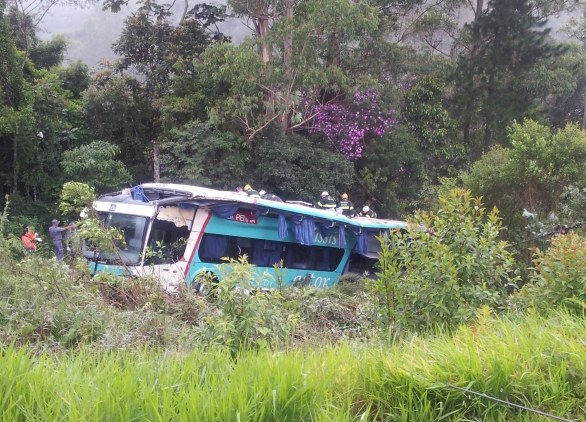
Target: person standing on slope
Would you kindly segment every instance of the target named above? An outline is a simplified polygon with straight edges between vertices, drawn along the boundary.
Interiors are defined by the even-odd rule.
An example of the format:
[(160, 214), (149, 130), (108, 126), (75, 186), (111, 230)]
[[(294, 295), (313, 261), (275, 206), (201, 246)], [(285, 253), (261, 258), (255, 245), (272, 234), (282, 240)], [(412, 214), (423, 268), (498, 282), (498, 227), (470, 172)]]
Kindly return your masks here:
[(59, 227), (59, 221), (53, 218), (52, 224), (49, 228), (49, 232), (51, 236), (56, 256), (59, 261), (63, 261), (64, 255), (62, 232), (66, 230), (72, 230), (78, 226), (74, 224), (64, 227)]

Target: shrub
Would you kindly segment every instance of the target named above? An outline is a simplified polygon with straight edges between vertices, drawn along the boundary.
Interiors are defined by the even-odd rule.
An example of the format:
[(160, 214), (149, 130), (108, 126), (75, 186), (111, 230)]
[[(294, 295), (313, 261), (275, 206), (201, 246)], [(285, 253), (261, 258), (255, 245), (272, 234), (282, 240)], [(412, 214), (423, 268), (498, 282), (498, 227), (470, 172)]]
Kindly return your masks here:
[(391, 237), (377, 237), (381, 245), (381, 250), (379, 254), (378, 272), (376, 272), (377, 277), (373, 279), (366, 279), (366, 287), (371, 293), (369, 297), (372, 302), (379, 313), (379, 322), (382, 327), (392, 327), (397, 321), (399, 309), (402, 304), (402, 300), (400, 288), (401, 270), (400, 262), (399, 258), (401, 251), (394, 239), (399, 233), (395, 236)]
[(258, 349), (283, 344), (288, 339), (294, 328), (297, 320), (296, 315), (286, 312), (282, 305), (280, 292), (276, 291), (264, 291), (260, 290), (265, 283), (264, 275), (258, 275), (255, 271), (254, 266), (248, 263), (245, 254), (238, 260), (230, 259), (228, 263), (218, 266), (218, 282), (211, 286), (211, 296), (204, 313), (204, 323), (199, 328), (204, 345), (225, 348), (235, 355), (242, 349)]
[[(438, 212), (417, 212), (410, 221), (410, 228), (407, 236), (397, 235), (381, 239), (385, 242), (395, 242), (402, 252), (397, 256), (391, 253), (382, 256), (380, 264), (384, 276), (389, 278), (389, 283), (393, 283), (393, 278), (398, 276), (398, 267), (402, 273), (394, 299), (400, 307), (397, 311), (388, 307), (387, 316), (397, 315), (397, 321), (405, 328), (419, 330), (438, 325), (448, 328), (469, 321), (481, 306), (489, 306), (494, 309), (502, 305), (506, 286), (517, 281), (510, 276), (513, 269), (513, 257), (506, 249), (507, 243), (498, 239), (502, 229), (496, 208), (487, 213), (482, 206), (480, 198), (473, 198), (468, 190), (454, 189), (448, 193), (440, 195)], [(389, 294), (395, 286), (389, 285)], [(390, 302), (385, 299), (385, 307)]]
[(586, 303), (586, 239), (576, 234), (569, 234), (552, 239), (551, 246), (544, 252), (534, 248), (534, 267), (533, 272), (530, 276), (530, 283), (526, 284), (513, 298), (514, 305), (522, 308), (533, 307), (538, 311), (544, 311), (564, 305), (573, 308), (583, 309)]

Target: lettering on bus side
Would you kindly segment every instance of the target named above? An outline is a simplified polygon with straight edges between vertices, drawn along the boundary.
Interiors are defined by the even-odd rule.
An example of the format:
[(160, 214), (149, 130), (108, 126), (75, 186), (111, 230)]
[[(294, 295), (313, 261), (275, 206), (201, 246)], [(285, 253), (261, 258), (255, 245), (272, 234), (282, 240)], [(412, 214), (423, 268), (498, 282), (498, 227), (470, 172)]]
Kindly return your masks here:
[(306, 276), (300, 275), (296, 276), (293, 280), (293, 284), (303, 282), (305, 282), (308, 276), (309, 277), (311, 278), (311, 284), (316, 287), (318, 288), (322, 288), (328, 286), (329, 282), (331, 281), (331, 277), (323, 277), (321, 276), (315, 277), (315, 273), (311, 273)]
[(227, 218), (227, 220), (231, 220), (242, 223), (248, 224), (252, 224), (256, 225), (258, 222), (256, 218), (254, 218), (255, 214), (255, 211), (238, 211), (231, 216)]
[(314, 243), (317, 243), (330, 245), (334, 246), (338, 245), (338, 235), (336, 234), (331, 235), (327, 236), (324, 237), (320, 232), (316, 232), (314, 236)]

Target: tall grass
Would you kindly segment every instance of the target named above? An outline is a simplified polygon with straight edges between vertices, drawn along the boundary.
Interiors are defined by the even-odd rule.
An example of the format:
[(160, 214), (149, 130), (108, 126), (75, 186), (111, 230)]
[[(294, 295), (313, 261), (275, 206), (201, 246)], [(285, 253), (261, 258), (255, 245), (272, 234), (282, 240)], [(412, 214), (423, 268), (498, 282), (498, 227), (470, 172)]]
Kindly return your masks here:
[(228, 352), (195, 350), (189, 355), (167, 352), (133, 352), (126, 351), (99, 353), (83, 348), (74, 354), (36, 356), (15, 347), (5, 348), (0, 359), (0, 421), (47, 420), (88, 421), (93, 420), (208, 421), (329, 421), (373, 420), (398, 421), (479, 420), (538, 421), (546, 418), (450, 389), (447, 384), (456, 385), (570, 419), (585, 419), (586, 412), (586, 322), (570, 315), (560, 314), (553, 317), (528, 316), (521, 321), (497, 320), (483, 314), (472, 327), (464, 327), (452, 336), (439, 334), (378, 348), (347, 345), (308, 350), (243, 352), (234, 360)]

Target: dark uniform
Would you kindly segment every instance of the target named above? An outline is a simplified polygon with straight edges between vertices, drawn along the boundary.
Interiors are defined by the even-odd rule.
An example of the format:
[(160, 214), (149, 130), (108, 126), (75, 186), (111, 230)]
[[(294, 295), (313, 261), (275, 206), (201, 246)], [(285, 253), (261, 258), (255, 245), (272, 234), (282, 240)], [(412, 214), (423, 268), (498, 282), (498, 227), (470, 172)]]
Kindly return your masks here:
[(353, 204), (349, 199), (341, 199), (338, 203), (338, 208), (342, 208), (343, 215), (347, 216), (352, 217), (356, 214), (354, 209)]
[(370, 209), (366, 212), (363, 211), (357, 215), (360, 217), (364, 217), (375, 218), (375, 219), (377, 218), (377, 214), (371, 209)]
[(245, 186), (244, 190), (247, 194), (250, 197), (258, 199), (261, 199), (261, 197), (258, 191), (254, 190), (248, 185), (246, 186)]
[(322, 196), (316, 205), (316, 208), (333, 210), (337, 207), (337, 203), (334, 198), (328, 195), (322, 195)]

